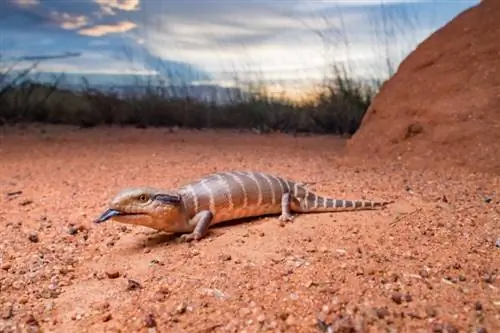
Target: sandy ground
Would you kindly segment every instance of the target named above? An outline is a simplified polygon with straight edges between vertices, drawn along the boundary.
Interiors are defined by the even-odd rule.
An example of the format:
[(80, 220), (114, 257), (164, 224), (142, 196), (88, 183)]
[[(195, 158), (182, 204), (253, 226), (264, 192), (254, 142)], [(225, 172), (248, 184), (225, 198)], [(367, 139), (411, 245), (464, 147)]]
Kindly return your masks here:
[[(432, 163), (406, 166), (398, 161), (361, 162), (342, 155), (343, 140), (332, 137), (298, 137), (229, 132), (170, 132), (164, 129), (78, 129), (44, 126), (25, 129), (0, 128), (0, 332), (28, 331), (69, 332), (322, 332), (316, 323), (319, 318), (339, 332), (500, 332), (500, 244), (494, 245), (500, 237), (499, 176), (472, 172), (466, 169), (434, 167)], [(208, 172), (231, 169), (251, 169), (271, 172), (309, 183), (318, 193), (347, 198), (391, 199), (397, 202), (386, 210), (301, 215), (292, 223), (281, 227), (276, 217), (213, 228), (207, 237), (198, 243), (178, 244), (174, 237), (145, 228), (109, 223), (95, 226), (92, 221), (105, 207), (108, 200), (122, 187), (137, 185), (175, 187)]]

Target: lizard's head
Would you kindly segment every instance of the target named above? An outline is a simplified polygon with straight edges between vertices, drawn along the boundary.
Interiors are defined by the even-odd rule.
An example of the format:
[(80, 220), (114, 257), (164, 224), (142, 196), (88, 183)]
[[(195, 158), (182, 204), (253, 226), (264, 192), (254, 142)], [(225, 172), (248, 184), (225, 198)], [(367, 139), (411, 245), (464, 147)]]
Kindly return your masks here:
[(118, 222), (130, 224), (136, 224), (159, 229), (169, 222), (174, 221), (179, 218), (181, 211), (181, 196), (176, 192), (144, 187), (138, 188), (129, 188), (119, 191), (110, 202), (107, 210), (101, 214), (99, 218), (94, 221), (97, 223), (102, 223), (111, 219)]

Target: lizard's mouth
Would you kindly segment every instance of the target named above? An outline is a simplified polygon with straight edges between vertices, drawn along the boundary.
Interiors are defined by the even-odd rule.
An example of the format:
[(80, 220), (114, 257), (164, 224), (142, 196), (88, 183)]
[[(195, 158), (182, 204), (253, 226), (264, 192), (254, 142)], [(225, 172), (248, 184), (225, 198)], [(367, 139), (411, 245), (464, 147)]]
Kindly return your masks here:
[(107, 221), (113, 217), (117, 216), (121, 216), (140, 215), (144, 215), (141, 213), (128, 213), (124, 212), (114, 209), (108, 209), (99, 216), (94, 222), (97, 223), (102, 223)]

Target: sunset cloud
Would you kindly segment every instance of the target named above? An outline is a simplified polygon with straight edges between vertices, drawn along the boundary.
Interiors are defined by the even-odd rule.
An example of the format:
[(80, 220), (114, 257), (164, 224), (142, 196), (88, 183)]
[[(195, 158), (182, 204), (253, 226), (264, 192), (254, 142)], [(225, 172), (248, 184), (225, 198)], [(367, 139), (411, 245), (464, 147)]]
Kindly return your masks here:
[(73, 30), (81, 28), (87, 25), (89, 21), (87, 16), (81, 15), (74, 15), (67, 13), (63, 13), (55, 11), (51, 11), (51, 18), (62, 28), (68, 30)]
[(139, 9), (140, 5), (140, 0), (94, 0), (94, 2), (98, 4), (101, 8), (103, 14), (110, 15), (116, 15), (116, 10), (127, 11), (135, 11)]
[[(221, 0), (217, 1), (199, 0), (96, 0), (74, 1), (28, 0), (8, 0), (0, 3), (0, 30), (3, 34), (0, 48), (3, 58), (31, 59), (40, 57), (52, 59), (43, 62), (48, 70), (55, 71), (59, 68), (68, 72), (86, 71), (111, 73), (108, 68), (121, 72), (114, 67), (117, 58), (124, 57), (122, 65), (132, 67), (141, 66), (160, 75), (182, 77), (191, 82), (202, 74), (211, 78), (202, 80), (218, 83), (223, 79), (236, 75), (242, 79), (254, 77), (267, 81), (304, 82), (323, 79), (332, 64), (350, 64), (350, 74), (371, 77), (387, 74), (387, 58), (395, 66), (421, 41), (464, 9), (475, 4), (480, 0), (444, 1), (402, 0), (291, 0), (283, 1), (261, 0)], [(52, 56), (68, 52), (82, 55), (66, 59)], [(130, 55), (134, 62), (126, 61)]]
[(123, 21), (116, 24), (98, 25), (80, 30), (77, 32), (81, 35), (96, 37), (104, 36), (108, 34), (121, 33), (126, 32), (133, 29), (137, 26), (134, 22), (128, 21)]

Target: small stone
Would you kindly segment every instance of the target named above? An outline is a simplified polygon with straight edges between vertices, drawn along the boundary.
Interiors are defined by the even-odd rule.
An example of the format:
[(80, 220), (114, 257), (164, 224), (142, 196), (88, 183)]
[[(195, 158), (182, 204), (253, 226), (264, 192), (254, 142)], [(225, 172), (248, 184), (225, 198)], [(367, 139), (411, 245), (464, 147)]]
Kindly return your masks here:
[(39, 238), (37, 234), (35, 233), (30, 233), (28, 236), (29, 241), (31, 241), (33, 243), (37, 243), (39, 240)]
[(476, 311), (482, 311), (483, 309), (483, 308), (482, 304), (478, 301), (477, 300), (474, 304), (474, 307)]
[(488, 333), (487, 329), (483, 327), (480, 327), (476, 329), (476, 333)]
[(166, 297), (166, 295), (165, 294), (158, 291), (154, 293), (153, 298), (154, 300), (158, 302), (162, 302), (165, 301)]
[(494, 283), (495, 278), (494, 278), (493, 274), (491, 274), (486, 273), (483, 277), (483, 281), (486, 283)]
[(129, 279), (128, 278), (128, 282), (126, 290), (129, 291), (135, 290), (137, 289), (141, 289), (142, 287), (139, 282)]
[(38, 322), (34, 317), (34, 316), (30, 314), (27, 318), (25, 324), (30, 327), (29, 328), (28, 332), (35, 333), (41, 332), (40, 327)]
[(162, 285), (160, 285), (158, 289), (158, 292), (163, 294), (168, 295), (170, 293), (170, 289), (168, 285), (164, 284)]
[(153, 315), (151, 314), (147, 314), (145, 318), (145, 326), (149, 328), (152, 328), (157, 326), (156, 322)]
[(257, 322), (262, 323), (265, 321), (265, 315), (262, 314), (257, 317)]
[(500, 238), (498, 238), (495, 243), (495, 246), (498, 248), (500, 248)]
[(102, 320), (103, 322), (107, 322), (111, 320), (112, 319), (112, 315), (111, 313), (107, 313), (102, 316)]
[(401, 304), (403, 300), (403, 297), (402, 293), (398, 292), (394, 292), (391, 296), (391, 300), (397, 304)]
[(8, 303), (3, 307), (2, 311), (1, 318), (5, 320), (9, 319), (12, 317), (13, 313), (13, 308), (12, 304)]
[(105, 301), (101, 301), (103, 302), (96, 302), (92, 304), (92, 308), (102, 313), (109, 309), (110, 307), (110, 306), (109, 302)]
[(223, 261), (230, 261), (232, 258), (230, 254), (221, 254), (219, 257), (220, 260)]
[(376, 311), (377, 317), (381, 319), (385, 318), (385, 317), (389, 316), (390, 313), (389, 312), (387, 308), (377, 308)]
[(185, 303), (182, 303), (180, 304), (176, 307), (175, 312), (178, 314), (182, 314), (186, 312), (187, 306)]
[(8, 271), (12, 266), (11, 264), (6, 262), (7, 263), (3, 263), (0, 267), (3, 270)]
[(71, 235), (76, 235), (78, 233), (78, 229), (76, 227), (72, 226), (71, 225), (68, 229), (68, 233)]
[(413, 299), (411, 295), (410, 294), (406, 294), (404, 297), (404, 300), (407, 302), (411, 302)]
[(428, 278), (429, 276), (429, 274), (427, 270), (421, 270), (419, 273), (419, 275), (423, 278)]
[(111, 279), (115, 279), (119, 277), (120, 275), (119, 271), (115, 270), (110, 270), (105, 272), (106, 276)]

